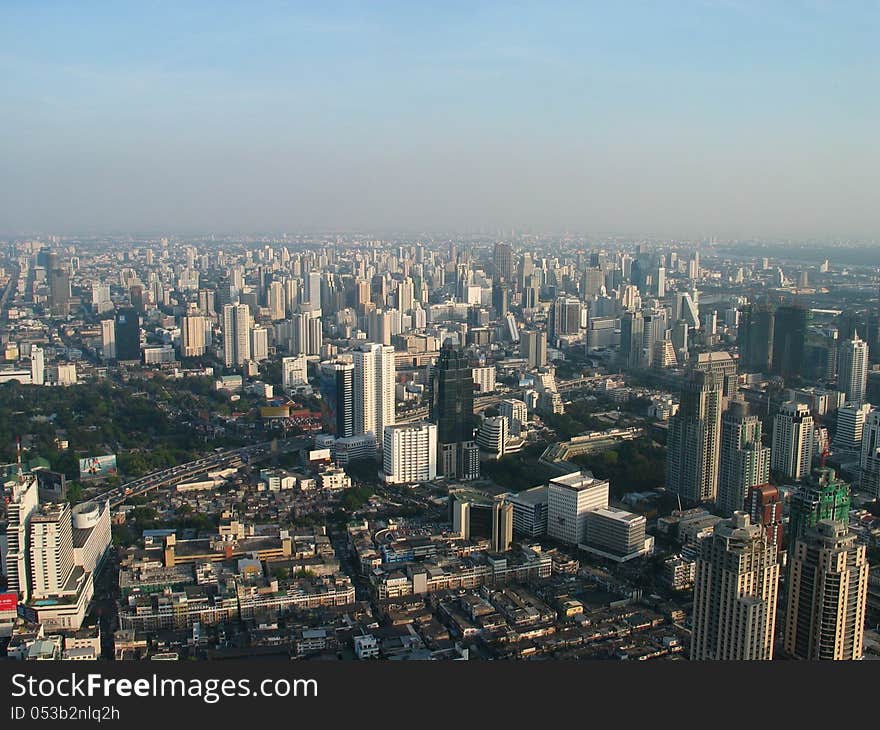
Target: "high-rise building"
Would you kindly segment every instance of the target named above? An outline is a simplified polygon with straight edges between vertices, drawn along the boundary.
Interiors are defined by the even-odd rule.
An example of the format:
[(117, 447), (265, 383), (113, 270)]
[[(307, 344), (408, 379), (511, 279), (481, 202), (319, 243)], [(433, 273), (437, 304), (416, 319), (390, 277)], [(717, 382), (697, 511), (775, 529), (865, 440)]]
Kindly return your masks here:
[(836, 411), (837, 425), (833, 443), (836, 449), (855, 451), (861, 451), (862, 445), (864, 426), (868, 415), (871, 411), (871, 405), (867, 403), (859, 405), (852, 403), (847, 403)]
[(504, 455), (509, 435), (509, 423), (506, 417), (499, 415), (500, 416), (484, 417), (478, 429), (475, 443), (478, 445), (479, 449), (487, 453), (493, 458), (498, 458)]
[(549, 485), (547, 509), (547, 533), (549, 537), (571, 545), (583, 544), (586, 540), (586, 515), (593, 510), (608, 507), (610, 486), (607, 480), (596, 479), (586, 473), (577, 471), (550, 480)]
[(268, 330), (261, 326), (251, 327), (250, 336), (251, 342), (250, 346), (251, 352), (251, 359), (256, 362), (261, 362), (269, 358), (268, 338)]
[(865, 422), (862, 438), (862, 447), (860, 459), (860, 470), (861, 474), (860, 483), (861, 490), (880, 498), (880, 410), (873, 410), (868, 415)]
[(437, 424), (440, 456), (439, 473), (450, 477), (471, 478), (477, 475), (465, 475), (462, 470), (464, 466), (461, 452), (464, 445), (473, 443), (473, 412), (474, 382), (470, 365), (463, 352), (448, 341), (443, 347), (431, 374), (430, 385), (430, 419)]
[(36, 345), (32, 345), (30, 354), (31, 370), (31, 383), (35, 385), (45, 385), (45, 360), (43, 348)]
[(775, 322), (772, 309), (766, 305), (753, 305), (749, 304), (742, 308), (740, 322), (737, 335), (737, 342), (739, 347), (741, 368), (747, 372), (757, 372), (766, 373), (771, 371), (772, 365), (774, 329)]
[(23, 602), (30, 598), (30, 521), (38, 506), (38, 480), (33, 474), (22, 474), (19, 468), (19, 474), (6, 483), (4, 490), (7, 524), (6, 537), (7, 541), (5, 553), (6, 561), (5, 571), (7, 582), (7, 590), (18, 595)]
[(838, 477), (834, 469), (826, 466), (815, 470), (808, 480), (800, 486), (791, 496), (788, 536), (790, 546), (809, 529), (815, 527), (821, 520), (828, 519), (839, 521), (846, 525), (849, 521), (849, 513), (851, 502), (849, 485)]
[(423, 422), (391, 425), (385, 426), (383, 442), (383, 479), (387, 484), (402, 484), (433, 480), (437, 475), (437, 426), (431, 423)]
[(494, 247), (494, 267), (496, 276), (508, 284), (513, 283), (514, 278), (513, 253), (512, 246), (504, 242), (497, 242)]
[(116, 358), (115, 318), (107, 319), (101, 321), (102, 333), (102, 355), (104, 360), (112, 360)]
[(505, 552), (509, 550), (513, 541), (513, 533), (514, 505), (506, 499), (502, 498), (494, 501), (492, 509), (492, 524), (491, 547), (492, 551), (497, 552)]
[(227, 367), (241, 367), (246, 361), (251, 359), (251, 338), (250, 334), (251, 324), (250, 308), (245, 304), (225, 304), (222, 310), (223, 341), (224, 363)]
[(801, 375), (805, 362), (805, 347), (809, 315), (809, 311), (801, 306), (785, 305), (777, 308), (774, 318), (772, 366), (772, 372), (786, 378), (797, 377)]
[(669, 427), (666, 470), (666, 485), (668, 490), (690, 502), (695, 503), (715, 500), (717, 496), (720, 448), (721, 415), (723, 391), (723, 378), (716, 373), (703, 371), (691, 371), (683, 385), (678, 412), (671, 418)]
[(858, 542), (856, 535), (850, 532), (846, 523), (830, 519), (823, 519), (793, 542), (790, 552), (790, 562), (783, 649), (789, 657), (808, 660), (860, 660), (863, 655), (863, 638), (868, 589), (869, 567), (866, 558), (866, 547)]
[[(290, 391), (299, 385), (308, 383), (308, 362), (306, 356), (300, 355), (293, 357), (286, 357), (282, 358), (281, 363), (282, 386), (285, 391)], [(350, 366), (352, 370), (354, 366)]]
[(116, 311), (114, 336), (115, 342), (115, 353), (116, 359), (123, 361), (139, 360), (141, 356), (140, 341), (140, 326), (138, 312), (132, 308), (122, 308)]
[(395, 382), (396, 372), (394, 347), (373, 343), (365, 343), (351, 353), (354, 366), (353, 379), (354, 409), (354, 434), (373, 433), (381, 447), (385, 427), (395, 423)]
[(354, 373), (355, 367), (353, 363), (337, 360), (338, 361), (322, 362), (320, 368), (319, 388), (322, 398), (322, 416), (330, 431), (341, 438), (354, 436)]
[(528, 406), (524, 401), (517, 399), (504, 399), (498, 405), (498, 409), (501, 416), (507, 417), (510, 428), (511, 434), (515, 436), (519, 435), (522, 429), (528, 421)]
[(544, 367), (547, 363), (547, 335), (546, 331), (540, 330), (524, 330), (520, 335), (520, 350), (521, 356), (527, 360), (531, 368)]
[(774, 420), (771, 455), (771, 469), (792, 480), (799, 481), (809, 475), (813, 456), (814, 444), (814, 423), (809, 407), (804, 404), (788, 402), (782, 405)]
[(635, 368), (644, 367), (646, 363), (646, 355), (643, 349), (645, 324), (643, 314), (639, 311), (627, 311), (620, 320), (621, 326), (620, 353), (622, 362), (629, 368)]
[(838, 382), (837, 389), (845, 392), (846, 400), (856, 405), (864, 404), (869, 356), (868, 343), (860, 339), (856, 333), (853, 338), (845, 341), (838, 348)]
[(452, 507), (452, 526), (453, 530), (462, 540), (470, 540), (470, 503), (460, 499), (451, 497)]
[(181, 355), (184, 357), (200, 357), (204, 355), (206, 350), (206, 319), (203, 315), (191, 312), (183, 317), (181, 329)]
[(30, 568), (34, 599), (43, 599), (50, 596), (62, 594), (66, 589), (74, 567), (74, 548), (71, 510), (69, 503), (50, 503), (45, 505), (41, 505), (31, 518), (30, 527)]
[(760, 419), (755, 415), (750, 415), (748, 405), (745, 400), (738, 397), (731, 399), (721, 418), (721, 443), (719, 461), (718, 496), (717, 503), (722, 513), (727, 516), (731, 515), (736, 511), (744, 509), (746, 494), (751, 487), (767, 484), (769, 480), (770, 464), (770, 449), (762, 445), (762, 429)]
[(716, 524), (712, 535), (702, 540), (696, 565), (691, 656), (692, 660), (772, 660), (779, 575), (779, 567), (776, 549), (761, 526), (752, 524), (748, 514), (739, 510), (730, 518)]
[(749, 513), (752, 523), (762, 526), (766, 533), (768, 539), (779, 553), (782, 549), (783, 543), (783, 502), (777, 487), (767, 484), (750, 487), (746, 496), (745, 511)]
[(582, 303), (577, 298), (561, 296), (556, 298), (552, 303), (548, 321), (548, 339), (556, 346), (562, 336), (577, 335), (581, 330), (581, 321)]
[(67, 316), (70, 312), (70, 276), (68, 270), (63, 268), (54, 268), (49, 271), (49, 303), (52, 316)]

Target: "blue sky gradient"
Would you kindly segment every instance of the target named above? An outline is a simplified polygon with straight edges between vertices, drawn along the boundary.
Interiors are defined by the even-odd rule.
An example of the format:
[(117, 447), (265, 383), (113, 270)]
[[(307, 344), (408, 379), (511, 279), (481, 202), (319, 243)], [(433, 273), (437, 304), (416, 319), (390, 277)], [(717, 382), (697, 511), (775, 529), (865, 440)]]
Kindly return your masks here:
[(444, 230), (508, 227), (681, 236), (880, 237), (880, 93), (880, 5), (876, 2), (752, 2), (748, 0), (602, 3), (504, 3), (42, 2), (4, 1), (0, 29), (0, 160), (0, 232), (219, 231), (289, 231), (315, 229)]

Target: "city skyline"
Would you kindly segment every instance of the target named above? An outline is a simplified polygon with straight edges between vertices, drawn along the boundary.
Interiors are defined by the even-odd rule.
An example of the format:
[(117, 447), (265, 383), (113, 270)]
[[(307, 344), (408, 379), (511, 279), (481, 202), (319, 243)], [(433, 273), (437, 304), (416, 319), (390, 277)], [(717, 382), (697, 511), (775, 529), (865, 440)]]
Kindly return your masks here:
[(92, 5), (7, 3), (0, 66), (8, 82), (0, 146), (7, 170), (0, 188), (0, 229), (4, 234), (61, 233), (362, 230), (413, 232), (510, 228), (685, 237), (846, 238), (877, 241), (880, 225), (872, 201), (880, 168), (872, 121), (877, 118), (878, 67), (874, 47), (880, 9), (871, 4), (770, 6), (755, 2), (690, 2), (673, 10), (649, 3), (619, 8), (590, 5), (445, 4), (437, 9), (396, 3), (375, 8), (344, 4), (331, 11), (280, 2), (234, 5)]

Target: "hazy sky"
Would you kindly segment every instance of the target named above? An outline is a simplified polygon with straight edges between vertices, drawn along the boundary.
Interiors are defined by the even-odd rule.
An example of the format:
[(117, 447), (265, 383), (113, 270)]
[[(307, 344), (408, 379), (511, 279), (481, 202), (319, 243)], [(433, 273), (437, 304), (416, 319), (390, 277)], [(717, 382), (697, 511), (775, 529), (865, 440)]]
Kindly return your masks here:
[(0, 0), (0, 233), (290, 231), (313, 229), (433, 230), (512, 226), (680, 236), (880, 236), (880, 3), (722, 0), (649, 2), (359, 2), (68, 2)]

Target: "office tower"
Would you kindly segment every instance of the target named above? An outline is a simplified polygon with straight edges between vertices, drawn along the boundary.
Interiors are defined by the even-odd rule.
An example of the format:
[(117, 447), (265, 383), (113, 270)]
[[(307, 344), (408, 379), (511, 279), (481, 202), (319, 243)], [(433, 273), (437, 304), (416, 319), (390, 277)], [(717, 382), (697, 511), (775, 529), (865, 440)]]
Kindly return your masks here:
[(141, 356), (140, 343), (140, 325), (138, 312), (132, 308), (120, 308), (115, 315), (114, 337), (115, 345), (115, 358), (122, 361), (139, 360)]
[(269, 355), (268, 348), (268, 330), (261, 326), (256, 326), (251, 329), (250, 334), (250, 344), (251, 354), (250, 359), (256, 362), (261, 362), (267, 360)]
[(354, 366), (353, 380), (354, 402), (354, 434), (373, 433), (381, 447), (385, 427), (395, 423), (395, 366), (394, 347), (373, 343), (365, 343), (351, 353)]
[(868, 415), (871, 411), (871, 405), (867, 403), (859, 405), (848, 403), (837, 410), (837, 425), (833, 442), (836, 449), (861, 451), (862, 445), (864, 426)]
[(476, 438), (476, 443), (481, 450), (491, 455), (491, 458), (497, 458), (504, 455), (506, 445), (509, 435), (509, 424), (507, 418), (503, 416), (494, 416), (492, 417), (484, 417), (479, 427)]
[(522, 429), (528, 421), (528, 406), (524, 401), (516, 399), (504, 399), (498, 405), (499, 414), (507, 418), (510, 428), (511, 434), (515, 436), (519, 435)]
[(530, 368), (542, 367), (547, 364), (547, 333), (542, 330), (524, 330), (520, 336), (520, 353), (522, 358), (527, 359)]
[(750, 304), (743, 307), (741, 311), (741, 318), (737, 336), (741, 367), (744, 371), (766, 373), (771, 371), (772, 365), (774, 330), (775, 322), (773, 312), (769, 306), (760, 304), (754, 305)]
[(389, 484), (402, 484), (434, 480), (437, 476), (437, 426), (431, 423), (421, 422), (385, 426), (383, 444), (383, 480)]
[(223, 341), (224, 364), (228, 367), (240, 367), (247, 360), (251, 360), (251, 339), (250, 335), (251, 323), (250, 308), (245, 304), (228, 304), (223, 306), (222, 313)]
[(397, 310), (403, 313), (409, 313), (414, 307), (415, 301), (413, 280), (408, 277), (398, 284), (397, 291)]
[(809, 660), (860, 660), (863, 655), (863, 638), (868, 589), (869, 567), (866, 558), (866, 547), (858, 542), (856, 535), (850, 532), (846, 523), (824, 518), (793, 542), (790, 552), (790, 565), (783, 648), (786, 654), (793, 658)]
[(710, 352), (708, 353), (699, 353), (692, 363), (692, 369), (697, 370), (711, 372), (721, 375), (723, 386), (723, 395), (726, 400), (738, 392), (738, 377), (736, 361), (727, 352)]
[(644, 317), (640, 310), (633, 312), (627, 311), (621, 319), (621, 328), (620, 351), (621, 359), (625, 367), (634, 368), (644, 367), (646, 360), (643, 348), (644, 336)]
[(653, 357), (656, 343), (665, 341), (667, 326), (667, 317), (665, 309), (660, 308), (642, 312), (643, 324), (641, 348), (642, 358), (642, 365), (650, 368), (653, 364)]
[(513, 521), (514, 533), (530, 538), (540, 537), (547, 534), (547, 520), (549, 493), (549, 486), (541, 485), (511, 495), (508, 499), (512, 503), (514, 508)]
[(320, 369), (319, 388), (322, 398), (322, 417), (331, 432), (341, 438), (354, 435), (354, 373), (355, 367), (353, 363), (341, 361), (321, 362)]
[(513, 262), (513, 250), (510, 244), (502, 242), (497, 242), (494, 247), (494, 268), (496, 276), (501, 280), (509, 284), (513, 282), (514, 271)]
[(130, 306), (139, 314), (145, 313), (145, 302), (143, 285), (138, 284), (134, 284), (130, 286), (129, 293)]
[(66, 589), (74, 567), (74, 548), (71, 510), (69, 503), (51, 503), (39, 507), (31, 517), (30, 526), (30, 564), (33, 598), (40, 599), (62, 594)]
[(99, 315), (104, 313), (113, 309), (113, 305), (110, 294), (110, 286), (94, 283), (91, 288), (92, 304), (93, 310)]
[(452, 526), (453, 532), (457, 534), (462, 540), (470, 540), (470, 503), (454, 497), (451, 498), (452, 504)]
[(35, 385), (45, 385), (45, 365), (44, 350), (40, 347), (36, 345), (32, 345), (30, 354), (31, 374), (31, 383)]
[(492, 507), (492, 523), (491, 550), (498, 553), (507, 552), (511, 547), (513, 540), (513, 531), (514, 505), (505, 498), (496, 499)]
[(866, 418), (862, 439), (862, 447), (860, 459), (860, 468), (861, 474), (860, 485), (861, 489), (880, 498), (880, 410), (873, 410)]
[(600, 267), (588, 267), (584, 272), (581, 282), (580, 292), (581, 296), (584, 300), (589, 300), (601, 294), (602, 289), (605, 285), (605, 274)]
[(302, 293), (302, 304), (309, 304), (315, 308), (319, 308), (321, 303), (321, 271), (309, 271), (303, 278), (304, 287)]
[(200, 289), (198, 292), (198, 309), (203, 315), (211, 317), (216, 313), (215, 306), (215, 294), (214, 290), (208, 289)]
[(770, 448), (762, 446), (762, 428), (760, 418), (749, 414), (748, 404), (742, 399), (738, 397), (730, 400), (721, 418), (721, 442), (719, 462), (718, 495), (718, 507), (726, 517), (736, 511), (743, 510), (748, 489), (769, 483), (770, 461)]
[(525, 278), (525, 284), (522, 293), (521, 305), (525, 309), (534, 309), (538, 307), (540, 296), (540, 276), (533, 274)]
[(812, 461), (814, 445), (814, 423), (809, 408), (804, 404), (788, 402), (782, 405), (774, 420), (772, 439), (771, 460), (771, 469), (794, 481), (799, 481), (809, 475)]
[(49, 271), (49, 299), (50, 311), (53, 316), (67, 316), (70, 312), (70, 280), (68, 270), (61, 268), (54, 268)]
[(768, 541), (772, 543), (778, 553), (782, 550), (783, 542), (783, 502), (778, 488), (769, 484), (764, 484), (750, 487), (745, 500), (745, 511), (749, 513), (752, 523), (762, 526), (767, 536)]
[(671, 419), (667, 441), (666, 486), (668, 490), (693, 503), (716, 500), (717, 495), (719, 464), (723, 379), (719, 374), (703, 371), (690, 371), (682, 389), (679, 410)]
[(116, 341), (115, 337), (116, 325), (115, 318), (102, 320), (101, 324), (102, 330), (102, 355), (104, 360), (111, 360), (116, 359)]
[(557, 297), (552, 303), (548, 321), (548, 339), (556, 346), (562, 336), (579, 334), (581, 330), (581, 318), (582, 304), (579, 300), (572, 297)]
[(775, 312), (774, 319), (772, 366), (772, 372), (786, 378), (796, 377), (801, 374), (804, 363), (806, 335), (809, 317), (808, 309), (798, 306), (779, 306)]
[(508, 285), (504, 283), (494, 283), (492, 289), (492, 307), (494, 310), (494, 315), (496, 319), (502, 319), (508, 315), (510, 299), (510, 290)]
[(369, 313), (368, 320), (368, 336), (370, 340), (385, 345), (390, 345), (392, 335), (395, 334), (393, 323), (393, 311), (374, 310)]
[(838, 382), (837, 389), (845, 392), (846, 400), (856, 405), (861, 405), (865, 399), (869, 354), (868, 344), (859, 338), (857, 332), (853, 338), (845, 341), (840, 345), (838, 353)]
[(788, 534), (789, 545), (793, 545), (796, 539), (804, 535), (808, 529), (813, 528), (822, 520), (829, 519), (848, 524), (851, 501), (849, 485), (838, 477), (834, 469), (827, 467), (823, 467), (815, 470), (808, 480), (793, 493), (790, 499), (790, 510)]
[(702, 540), (696, 563), (691, 660), (772, 660), (779, 573), (777, 551), (760, 525), (752, 524), (749, 515), (738, 510), (732, 517), (716, 524), (712, 535)]
[(374, 275), (370, 281), (370, 300), (379, 310), (386, 306), (386, 281), (384, 275)]
[(474, 382), (470, 365), (463, 352), (448, 342), (443, 345), (439, 358), (431, 373), (429, 410), (431, 422), (437, 423), (440, 458), (439, 473), (445, 476), (474, 479), (476, 475), (466, 475), (463, 470), (464, 465), (461, 452), (464, 445), (473, 443), (473, 412)]
[(323, 329), (319, 313), (315, 310), (293, 313), (290, 322), (290, 336), (288, 340), (288, 348), (292, 354), (297, 355), (301, 354), (312, 355), (320, 354), (320, 350), (323, 340)]
[(19, 466), (19, 474), (6, 484), (4, 498), (6, 502), (6, 563), (5, 570), (8, 592), (17, 594), (23, 602), (28, 600), (30, 595), (30, 521), (38, 506), (38, 480), (31, 474), (22, 474)]
[(206, 350), (206, 319), (203, 315), (192, 312), (183, 317), (181, 329), (181, 355), (184, 357), (200, 357), (204, 355)]
[(585, 542), (586, 532), (586, 516), (592, 510), (609, 507), (609, 481), (596, 479), (586, 473), (577, 471), (550, 480), (548, 494), (547, 533), (549, 537), (571, 545), (578, 545)]
[(273, 321), (283, 320), (286, 315), (286, 300), (283, 282), (277, 280), (270, 282), (268, 290), (268, 301), (269, 315)]

